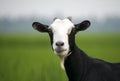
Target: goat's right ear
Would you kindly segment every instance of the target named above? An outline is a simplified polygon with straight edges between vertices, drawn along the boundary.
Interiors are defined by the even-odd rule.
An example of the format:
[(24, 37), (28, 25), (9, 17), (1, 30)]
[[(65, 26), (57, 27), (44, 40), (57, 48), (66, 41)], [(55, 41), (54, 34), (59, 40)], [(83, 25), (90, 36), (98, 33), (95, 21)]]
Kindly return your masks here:
[(40, 32), (48, 32), (48, 26), (40, 23), (38, 22), (33, 22), (32, 26), (34, 29), (39, 31)]

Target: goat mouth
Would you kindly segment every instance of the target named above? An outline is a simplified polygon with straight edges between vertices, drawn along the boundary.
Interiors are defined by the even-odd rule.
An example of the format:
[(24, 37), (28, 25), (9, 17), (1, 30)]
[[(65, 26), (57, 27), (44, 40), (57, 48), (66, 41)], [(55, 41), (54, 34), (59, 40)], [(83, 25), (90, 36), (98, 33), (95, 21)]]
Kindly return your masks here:
[(68, 49), (55, 49), (56, 53), (59, 54), (60, 54), (67, 50)]

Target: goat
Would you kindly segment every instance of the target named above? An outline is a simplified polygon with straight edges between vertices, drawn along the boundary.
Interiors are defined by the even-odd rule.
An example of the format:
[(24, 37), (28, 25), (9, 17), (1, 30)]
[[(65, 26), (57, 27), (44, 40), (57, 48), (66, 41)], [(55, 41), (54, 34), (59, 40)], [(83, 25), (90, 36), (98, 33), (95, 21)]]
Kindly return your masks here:
[(38, 30), (40, 32), (47, 32), (49, 34), (51, 42), (52, 47), (54, 52), (60, 57), (61, 61), (62, 68), (66, 67), (65, 68), (65, 70), (68, 77), (69, 81), (120, 81), (120, 63), (111, 63), (98, 59), (93, 58), (89, 56), (80, 49), (77, 46), (75, 42), (75, 36), (77, 32), (85, 30), (90, 26), (90, 21), (86, 20), (78, 24), (73, 24), (70, 18), (66, 18), (62, 20), (57, 18), (56, 18), (53, 23), (49, 26), (38, 22), (34, 22), (32, 25), (34, 29)]

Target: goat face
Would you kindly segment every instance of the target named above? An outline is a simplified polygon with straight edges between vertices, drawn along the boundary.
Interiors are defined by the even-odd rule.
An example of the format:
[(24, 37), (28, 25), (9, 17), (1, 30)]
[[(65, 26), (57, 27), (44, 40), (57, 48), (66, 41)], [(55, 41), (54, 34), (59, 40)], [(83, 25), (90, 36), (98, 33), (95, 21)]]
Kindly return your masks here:
[(41, 32), (48, 32), (50, 36), (51, 42), (51, 44), (55, 53), (59, 56), (67, 56), (68, 53), (74, 48), (75, 44), (74, 37), (75, 39), (75, 34), (79, 31), (85, 30), (86, 29), (90, 26), (90, 22), (88, 20), (84, 21), (81, 23), (74, 25), (71, 21), (71, 20), (67, 18), (62, 20), (60, 19), (55, 19), (54, 21), (50, 26), (44, 25), (38, 22), (35, 22), (32, 24), (33, 28)]

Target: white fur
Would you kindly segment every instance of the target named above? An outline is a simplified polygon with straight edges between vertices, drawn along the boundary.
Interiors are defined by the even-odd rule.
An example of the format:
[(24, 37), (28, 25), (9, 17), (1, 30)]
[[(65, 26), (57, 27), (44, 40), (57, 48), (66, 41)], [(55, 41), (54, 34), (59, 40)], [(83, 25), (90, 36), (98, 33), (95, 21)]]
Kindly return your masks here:
[[(69, 35), (71, 31), (74, 26), (74, 25), (70, 20), (66, 18), (67, 19), (61, 20), (62, 19), (57, 19), (51, 24), (49, 28), (52, 30), (53, 34), (53, 45), (52, 45), (55, 53), (58, 55), (62, 56), (66, 56), (68, 54), (69, 50), (68, 36)], [(62, 49), (66, 50), (61, 53), (59, 55), (55, 50), (56, 48), (57, 50), (56, 42), (57, 42), (60, 41), (64, 42), (64, 46), (62, 46)]]
[[(69, 48), (68, 36), (71, 32), (71, 31), (74, 26), (74, 25), (70, 20), (66, 18), (67, 19), (61, 20), (62, 19), (57, 19), (50, 25), (49, 29), (51, 29), (53, 33), (53, 46), (52, 44), (55, 53), (60, 57), (61, 61), (61, 66), (64, 70), (64, 60), (68, 53), (70, 49)], [(63, 52), (59, 54), (60, 53), (57, 53), (55, 49), (59, 48), (58, 47), (57, 45), (56, 47), (56, 42), (58, 42), (59, 41), (64, 42), (64, 46), (62, 46), (62, 49), (66, 50), (64, 51)]]

